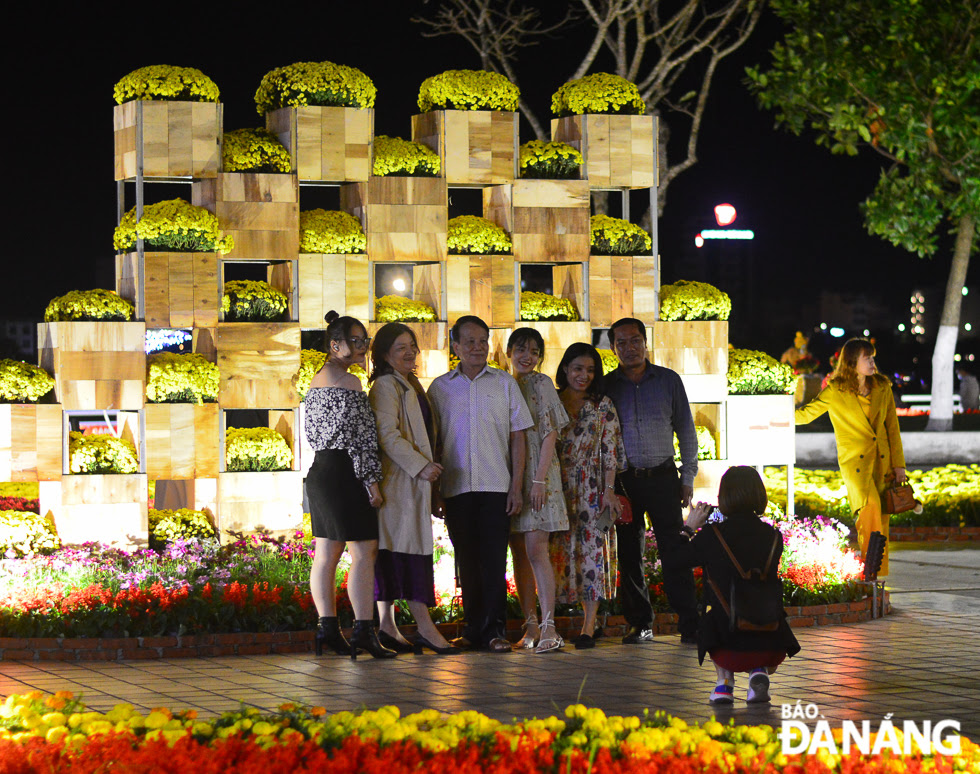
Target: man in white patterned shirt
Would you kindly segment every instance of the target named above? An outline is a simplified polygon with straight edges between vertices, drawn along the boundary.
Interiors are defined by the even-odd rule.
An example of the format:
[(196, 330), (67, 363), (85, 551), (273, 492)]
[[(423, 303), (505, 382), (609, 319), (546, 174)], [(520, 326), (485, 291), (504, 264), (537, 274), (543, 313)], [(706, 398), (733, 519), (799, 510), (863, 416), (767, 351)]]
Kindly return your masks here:
[(507, 372), (487, 366), (489, 351), (489, 328), (481, 318), (469, 315), (459, 318), (450, 333), (452, 348), (461, 361), (456, 369), (435, 379), (427, 392), (439, 430), (443, 471), (438, 485), (445, 504), (446, 525), (454, 547), (463, 599), (465, 624), (462, 637), (452, 643), (461, 648), (484, 648), (494, 652), (509, 652), (512, 646), (504, 637), (506, 617), (506, 554), (510, 529), (510, 517), (521, 511), (525, 453), (524, 431), (534, 423), (516, 381)]

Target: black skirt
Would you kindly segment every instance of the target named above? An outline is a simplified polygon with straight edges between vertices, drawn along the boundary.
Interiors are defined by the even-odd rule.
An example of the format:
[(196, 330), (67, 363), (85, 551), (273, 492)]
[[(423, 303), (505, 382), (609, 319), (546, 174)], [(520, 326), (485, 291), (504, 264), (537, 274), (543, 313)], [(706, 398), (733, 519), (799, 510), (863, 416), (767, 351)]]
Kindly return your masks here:
[(352, 460), (346, 450), (316, 450), (315, 458), (306, 478), (306, 487), (310, 508), (312, 532), (314, 537), (343, 541), (377, 540), (379, 535), (377, 512), (370, 504), (365, 486), (355, 475)]

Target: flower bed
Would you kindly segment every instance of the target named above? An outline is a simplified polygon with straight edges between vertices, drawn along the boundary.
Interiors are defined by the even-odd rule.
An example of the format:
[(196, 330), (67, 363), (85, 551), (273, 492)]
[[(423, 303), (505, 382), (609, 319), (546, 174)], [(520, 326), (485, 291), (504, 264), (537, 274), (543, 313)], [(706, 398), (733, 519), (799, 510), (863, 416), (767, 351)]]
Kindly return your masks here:
[(165, 758), (179, 771), (240, 770), (279, 773), (338, 771), (450, 771), (460, 774), (527, 772), (566, 772), (608, 774), (630, 771), (661, 772), (813, 772), (861, 771), (865, 774), (888, 774), (897, 770), (972, 771), (980, 764), (980, 747), (961, 736), (959, 753), (949, 756), (924, 756), (919, 749), (906, 757), (890, 751), (864, 756), (855, 749), (843, 757), (821, 753), (783, 755), (779, 734), (770, 726), (723, 725), (715, 719), (694, 725), (661, 712), (636, 716), (606, 716), (602, 710), (578, 704), (567, 707), (562, 716), (503, 723), (471, 710), (449, 715), (430, 709), (402, 717), (396, 706), (327, 715), (324, 708), (287, 702), (271, 713), (248, 707), (203, 720), (194, 710), (154, 709), (145, 716), (123, 703), (106, 713), (90, 711), (69, 691), (46, 696), (37, 691), (8, 697), (0, 709), (0, 755), (13, 771), (70, 769), (77, 764), (88, 770), (115, 768), (131, 771), (154, 771)]

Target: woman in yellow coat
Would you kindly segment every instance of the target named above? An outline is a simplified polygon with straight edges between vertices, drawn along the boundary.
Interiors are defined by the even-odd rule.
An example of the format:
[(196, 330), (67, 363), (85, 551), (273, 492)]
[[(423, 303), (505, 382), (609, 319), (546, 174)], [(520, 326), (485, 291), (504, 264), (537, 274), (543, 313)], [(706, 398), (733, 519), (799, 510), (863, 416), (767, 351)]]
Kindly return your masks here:
[[(850, 506), (856, 514), (856, 524), (862, 557), (866, 555), (870, 534), (876, 530), (888, 538), (888, 516), (881, 513), (880, 494), (894, 482), (901, 483), (906, 479), (904, 456), (890, 381), (877, 371), (874, 360), (875, 350), (869, 340), (851, 339), (842, 348), (835, 371), (826, 388), (812, 401), (795, 412), (795, 424), (806, 424), (828, 411), (833, 425), (840, 469), (847, 489)], [(878, 576), (888, 575), (888, 543)]]

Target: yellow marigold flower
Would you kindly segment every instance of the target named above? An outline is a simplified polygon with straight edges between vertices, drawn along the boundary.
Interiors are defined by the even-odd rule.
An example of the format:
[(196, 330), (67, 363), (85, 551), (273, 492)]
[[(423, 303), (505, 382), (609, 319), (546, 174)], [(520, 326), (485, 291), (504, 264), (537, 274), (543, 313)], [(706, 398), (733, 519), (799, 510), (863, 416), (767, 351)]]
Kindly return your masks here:
[(552, 97), (552, 113), (558, 116), (589, 114), (617, 114), (640, 115), (646, 113), (646, 106), (636, 85), (617, 75), (606, 73), (595, 73), (564, 83)]
[(133, 100), (146, 100), (215, 102), (219, 100), (220, 92), (215, 83), (201, 71), (195, 68), (166, 65), (153, 65), (134, 70), (115, 83), (113, 95), (118, 105)]
[(420, 86), (418, 104), (420, 111), (425, 112), (437, 109), (517, 111), (520, 97), (520, 89), (502, 74), (480, 70), (450, 70), (426, 79)]
[(68, 728), (62, 725), (61, 725), (50, 728), (45, 735), (45, 740), (52, 744), (56, 744), (61, 741), (70, 733)]

